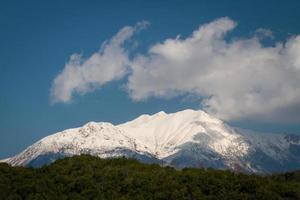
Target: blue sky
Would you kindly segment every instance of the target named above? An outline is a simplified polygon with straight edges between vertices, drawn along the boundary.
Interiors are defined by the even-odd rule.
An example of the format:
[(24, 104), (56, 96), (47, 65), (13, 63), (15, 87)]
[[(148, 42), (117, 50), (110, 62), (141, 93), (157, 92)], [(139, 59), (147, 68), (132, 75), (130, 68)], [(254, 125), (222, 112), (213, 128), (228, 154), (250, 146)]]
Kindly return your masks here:
[[(300, 34), (299, 12), (300, 2), (291, 0), (288, 4), (283, 1), (237, 1), (111, 1), (107, 2), (95, 1), (0, 1), (0, 8), (0, 121), (0, 159), (13, 155), (44, 136), (68, 128), (80, 126), (89, 121), (107, 121), (117, 124), (134, 118), (143, 113), (154, 113), (160, 111), (172, 112), (187, 108), (198, 109), (202, 108), (201, 100), (215, 95), (229, 100), (240, 93), (234, 93), (229, 97), (215, 87), (211, 88), (215, 93), (210, 93), (210, 88), (197, 87), (198, 81), (192, 88), (180, 88), (180, 83), (174, 73), (170, 73), (171, 78), (158, 85), (152, 84), (156, 77), (147, 76), (153, 72), (131, 75), (135, 68), (127, 67), (127, 65), (152, 66), (159, 61), (151, 54), (159, 54), (170, 46), (165, 45), (167, 38), (176, 43), (176, 38), (179, 34), (179, 43), (188, 48), (187, 38), (192, 38), (192, 33), (205, 24), (218, 24), (230, 29), (224, 38), (212, 38), (233, 46), (229, 51), (238, 45), (233, 41), (242, 41), (241, 51), (249, 52), (245, 40), (264, 35), (258, 47), (251, 43), (251, 53), (256, 50), (267, 56), (275, 54), (274, 60), (284, 63), (278, 66), (279, 71), (287, 60), (296, 60), (291, 65), (299, 66), (297, 40), (289, 39)], [(84, 94), (74, 92), (67, 102), (61, 102), (61, 93), (56, 93), (54, 104), (50, 89), (57, 91), (68, 81), (63, 71), (71, 56), (76, 53), (82, 55), (81, 66), (95, 52), (104, 55), (99, 49), (103, 42), (107, 41), (108, 48), (113, 38), (123, 27), (128, 26), (133, 29), (137, 23), (144, 21), (151, 23), (147, 27), (130, 37), (124, 47), (128, 60), (125, 74), (99, 85), (88, 85), (88, 89), (84, 89)], [(229, 113), (211, 102), (208, 105), (227, 121), (233, 125), (260, 131), (273, 132), (286, 132), (300, 134), (300, 122), (298, 114), (300, 101), (291, 101), (298, 96), (292, 96), (286, 100), (282, 112), (284, 116), (280, 117), (275, 103), (269, 110), (271, 114), (262, 115), (258, 113), (244, 117), (245, 109), (238, 113)], [(279, 89), (274, 92), (274, 98), (270, 98), (271, 94), (258, 96), (260, 101), (277, 102), (280, 95), (289, 96), (286, 91), (290, 89), (292, 94), (298, 93), (297, 71), (293, 77), (289, 69), (285, 70), (286, 76), (278, 75), (280, 82), (269, 78), (277, 76), (275, 70), (269, 65), (264, 68), (270, 67), (270, 76), (266, 76), (267, 81), (260, 83), (264, 86), (261, 93), (274, 91), (271, 85), (285, 83), (283, 92)], [(169, 70), (173, 61), (165, 59), (158, 70)], [(202, 67), (197, 67), (197, 59), (189, 69), (201, 74)], [(276, 54), (275, 48), (277, 41), (285, 46)], [(60, 82), (55, 87), (54, 83), (59, 74), (63, 74)], [(148, 61), (144, 64), (136, 58), (139, 56)], [(140, 80), (142, 76), (150, 77), (148, 82)], [(282, 56), (281, 52), (287, 52), (289, 57)], [(156, 45), (154, 53), (149, 49)], [(268, 103), (257, 106), (269, 107)], [(187, 51), (194, 55), (195, 49)], [(159, 74), (163, 79), (168, 74)], [(129, 83), (129, 76), (135, 84)], [(254, 60), (258, 57), (251, 54)], [(225, 61), (233, 59), (226, 57)], [(199, 48), (203, 49), (202, 42)], [(242, 91), (238, 88), (233, 91)], [(154, 95), (153, 90), (159, 93)]]

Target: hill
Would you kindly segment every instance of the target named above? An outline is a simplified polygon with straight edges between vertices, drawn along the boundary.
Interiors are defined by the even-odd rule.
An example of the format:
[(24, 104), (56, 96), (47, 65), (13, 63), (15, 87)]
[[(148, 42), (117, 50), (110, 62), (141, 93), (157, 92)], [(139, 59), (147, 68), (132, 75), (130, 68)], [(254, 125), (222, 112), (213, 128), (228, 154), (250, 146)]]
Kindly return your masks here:
[(0, 163), (0, 199), (39, 199), (94, 199), (113, 200), (122, 199), (139, 200), (164, 199), (173, 200), (224, 199), (232, 200), (237, 199), (300, 199), (300, 171), (268, 176), (249, 175), (228, 171), (209, 169), (203, 169), (187, 168), (179, 170), (169, 167), (162, 167), (156, 164), (144, 164), (134, 159), (120, 158), (112, 158), (104, 159), (87, 155), (81, 155), (57, 160), (52, 164), (38, 168), (13, 167), (5, 163)]

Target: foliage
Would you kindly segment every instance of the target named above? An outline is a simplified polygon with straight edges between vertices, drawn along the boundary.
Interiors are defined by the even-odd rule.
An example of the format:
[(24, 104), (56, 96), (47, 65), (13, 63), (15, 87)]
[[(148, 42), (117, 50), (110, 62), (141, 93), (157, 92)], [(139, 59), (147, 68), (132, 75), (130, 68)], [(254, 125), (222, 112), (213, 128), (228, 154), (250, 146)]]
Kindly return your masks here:
[(0, 199), (9, 199), (13, 200), (24, 199), (38, 200), (47, 199), (78, 200), (82, 199), (129, 200), (149, 200), (153, 199), (162, 200), (164, 199), (169, 200), (192, 200), (205, 199), (209, 200), (218, 199), (230, 200), (241, 199), (270, 199), (274, 200), (279, 199), (300, 199), (300, 172), (292, 172), (283, 174), (261, 177), (263, 176), (240, 174), (228, 171), (208, 169), (193, 169), (189, 168), (181, 170), (177, 170), (170, 167), (162, 167), (156, 164), (143, 164), (135, 160), (123, 158), (103, 159), (85, 155), (58, 160), (51, 165), (36, 169), (21, 167), (12, 167), (3, 163), (0, 164)]

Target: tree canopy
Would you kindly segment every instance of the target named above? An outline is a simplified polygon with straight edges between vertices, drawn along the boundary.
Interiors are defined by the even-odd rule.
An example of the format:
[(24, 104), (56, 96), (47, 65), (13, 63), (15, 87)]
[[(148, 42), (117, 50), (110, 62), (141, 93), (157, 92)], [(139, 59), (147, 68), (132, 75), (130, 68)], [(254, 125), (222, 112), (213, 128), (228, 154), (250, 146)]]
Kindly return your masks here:
[(60, 199), (65, 200), (70, 199), (75, 199), (132, 200), (173, 200), (194, 200), (203, 199), (207, 200), (220, 199), (226, 200), (245, 199), (270, 199), (274, 200), (279, 199), (300, 199), (300, 171), (268, 176), (250, 175), (228, 171), (209, 169), (195, 169), (189, 168), (178, 170), (171, 167), (163, 167), (156, 164), (143, 164), (133, 159), (121, 158), (117, 158), (103, 159), (96, 157), (85, 155), (81, 155), (58, 160), (50, 165), (39, 168), (12, 167), (4, 163), (0, 163), (0, 199), (6, 200), (31, 199), (41, 200), (46, 199)]

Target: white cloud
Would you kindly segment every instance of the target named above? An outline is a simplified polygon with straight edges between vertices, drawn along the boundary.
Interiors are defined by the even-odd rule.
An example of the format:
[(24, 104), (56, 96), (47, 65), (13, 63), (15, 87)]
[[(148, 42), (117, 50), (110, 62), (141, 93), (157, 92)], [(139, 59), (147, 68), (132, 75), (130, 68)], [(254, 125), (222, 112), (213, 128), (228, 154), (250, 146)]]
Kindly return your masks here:
[(256, 36), (260, 38), (260, 39), (264, 39), (266, 37), (273, 39), (274, 37), (273, 33), (270, 29), (260, 28), (255, 31)]
[[(222, 18), (201, 26), (189, 37), (185, 39), (178, 38), (168, 39), (151, 47), (147, 55), (140, 55), (133, 60), (132, 67), (132, 72), (128, 79), (128, 89), (133, 99), (140, 100), (153, 96), (158, 97), (170, 97), (181, 94), (195, 94), (203, 99), (201, 103), (205, 110), (225, 120), (238, 120), (246, 118), (272, 120), (300, 121), (300, 111), (292, 117), (286, 117), (292, 108), (300, 110), (300, 36), (289, 38), (286, 43), (278, 43), (274, 46), (264, 46), (257, 35), (247, 39), (237, 39), (229, 40), (224, 38), (228, 32), (235, 28), (236, 23), (228, 18)], [(259, 28), (258, 32), (271, 36), (271, 32)]]
[(86, 59), (82, 59), (82, 56), (78, 54), (71, 55), (70, 60), (66, 64), (62, 72), (54, 79), (51, 90), (51, 99), (53, 103), (60, 102), (69, 102), (74, 94), (84, 94), (97, 88), (110, 81), (117, 80), (125, 76), (128, 71), (128, 69), (130, 62), (128, 56), (128, 51), (124, 47), (124, 43), (132, 37), (134, 33), (146, 27), (149, 22), (140, 22), (133, 27), (127, 26), (123, 28), (109, 41), (103, 43), (99, 51), (95, 53)]
[(145, 26), (145, 22), (134, 27), (125, 27), (109, 41), (103, 44), (101, 49), (86, 60), (82, 60), (80, 55), (74, 54), (61, 73), (55, 78), (51, 91), (51, 95), (54, 102), (69, 102), (75, 93), (84, 94), (110, 81), (117, 80), (123, 77), (128, 78), (127, 88), (132, 99), (138, 101), (153, 97), (172, 97), (186, 94), (200, 97), (202, 107), (208, 112), (226, 120), (235, 120), (250, 119), (270, 121), (274, 120), (290, 122), (300, 122), (300, 36), (289, 37), (286, 42), (279, 42), (272, 46), (265, 46), (261, 40), (265, 37), (274, 37), (269, 29), (258, 29), (252, 38), (227, 38), (226, 34), (237, 26), (236, 22), (225, 17), (200, 26), (187, 38), (178, 37), (167, 39), (163, 42), (152, 45), (146, 54), (135, 54), (131, 60), (128, 55), (129, 50), (124, 48), (124, 42), (131, 38), (134, 32)]

